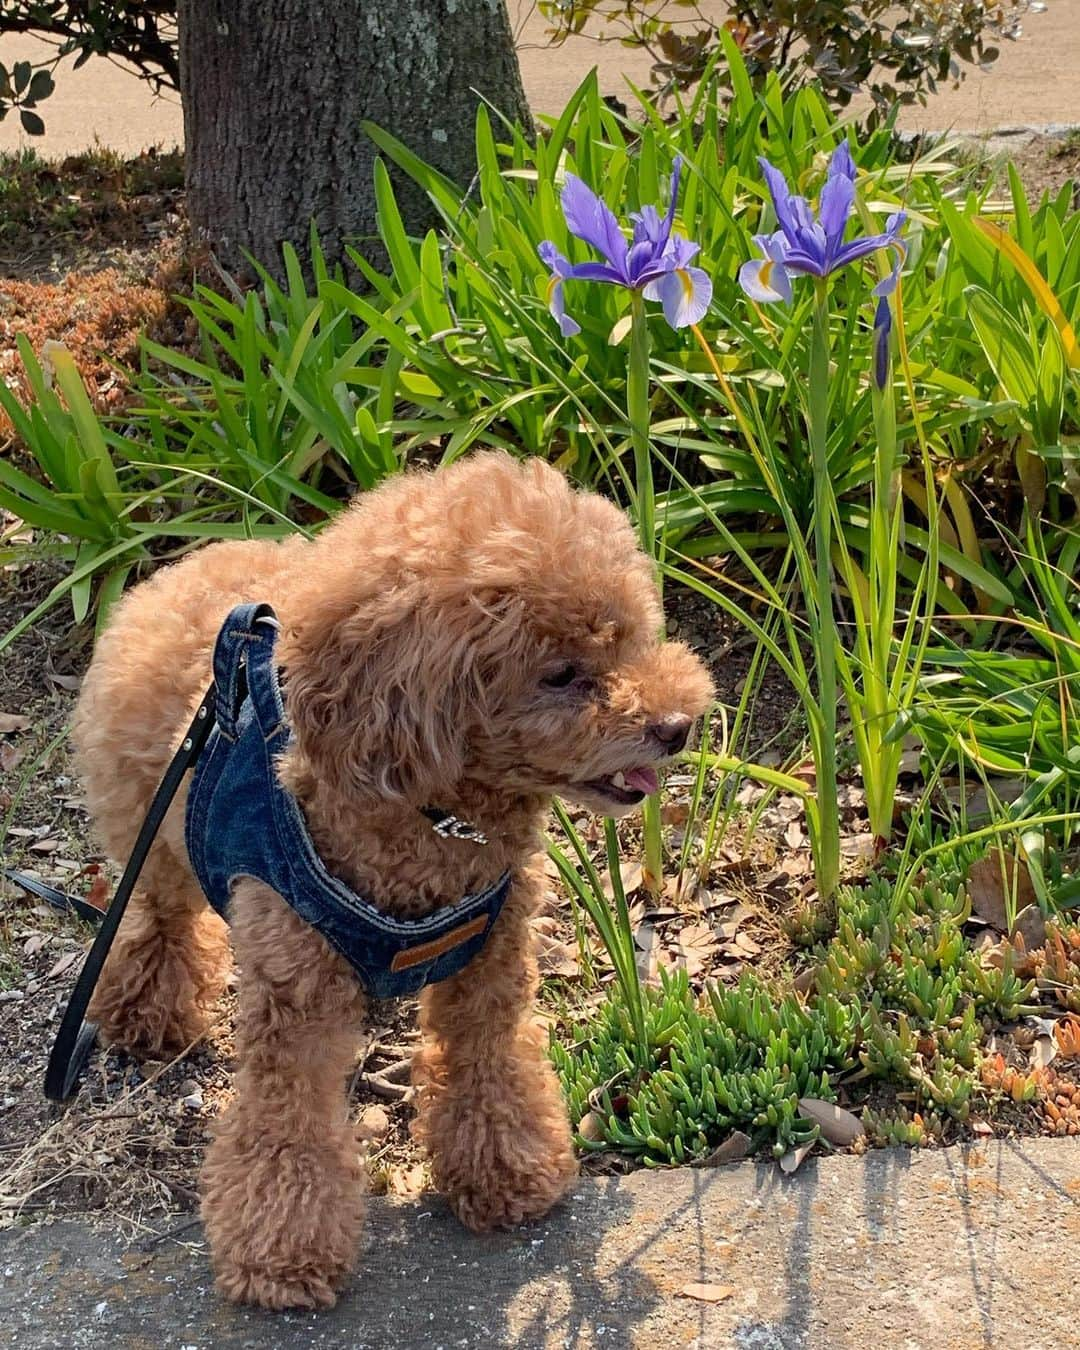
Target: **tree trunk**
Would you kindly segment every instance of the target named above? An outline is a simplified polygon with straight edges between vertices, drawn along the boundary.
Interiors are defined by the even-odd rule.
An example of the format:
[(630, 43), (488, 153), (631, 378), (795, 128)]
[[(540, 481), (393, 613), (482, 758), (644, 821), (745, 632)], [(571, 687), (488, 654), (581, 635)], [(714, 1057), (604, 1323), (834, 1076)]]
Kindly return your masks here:
[[(420, 156), (466, 188), (475, 172), (474, 118), (480, 95), (508, 117), (529, 120), (504, 0), (240, 0), (179, 0), (181, 76), (187, 161), (188, 211), (196, 238), (209, 243), (225, 267), (242, 271), (246, 251), (276, 273), (280, 271), (280, 243), (290, 240), (304, 259), (312, 219), (331, 263), (341, 258), (348, 242), (375, 259), (374, 147), (360, 127), (367, 118), (396, 135)], [(435, 218), (425, 194), (402, 175), (392, 171), (406, 228), (419, 233)]]

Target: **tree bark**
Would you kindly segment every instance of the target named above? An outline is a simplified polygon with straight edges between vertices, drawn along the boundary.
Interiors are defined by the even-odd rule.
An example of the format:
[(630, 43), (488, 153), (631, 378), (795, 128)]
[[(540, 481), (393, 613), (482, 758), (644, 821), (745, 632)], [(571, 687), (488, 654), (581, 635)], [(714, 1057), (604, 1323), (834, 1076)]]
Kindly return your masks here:
[[(480, 96), (509, 117), (528, 122), (528, 113), (504, 0), (191, 0), (179, 0), (180, 62), (187, 162), (188, 212), (196, 238), (209, 244), (225, 267), (242, 271), (246, 251), (274, 272), (280, 272), (280, 245), (289, 240), (306, 260), (312, 219), (330, 262), (339, 261), (348, 242), (375, 259), (374, 147), (359, 125), (367, 118), (396, 135), (416, 153), (466, 188), (475, 170), (474, 118)], [(425, 194), (405, 177), (391, 170), (407, 229), (420, 233), (435, 217)]]

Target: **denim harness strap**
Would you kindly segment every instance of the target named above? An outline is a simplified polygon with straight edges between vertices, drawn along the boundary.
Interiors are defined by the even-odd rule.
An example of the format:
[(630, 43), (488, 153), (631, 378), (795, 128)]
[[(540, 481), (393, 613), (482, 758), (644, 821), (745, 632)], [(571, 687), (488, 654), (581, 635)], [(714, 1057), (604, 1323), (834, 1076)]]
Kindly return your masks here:
[(215, 725), (197, 763), (188, 794), (185, 833), (190, 862), (211, 905), (227, 919), (232, 884), (240, 877), (252, 877), (268, 885), (349, 962), (363, 986), (375, 997), (398, 997), (458, 973), (481, 949), (510, 891), (508, 872), (489, 888), (419, 920), (399, 920), (382, 912), (329, 873), (317, 855), (297, 800), (279, 783), (274, 762), (291, 740), (274, 656), (278, 624), (270, 605), (244, 604), (231, 611), (219, 633), (212, 660), (216, 690)]

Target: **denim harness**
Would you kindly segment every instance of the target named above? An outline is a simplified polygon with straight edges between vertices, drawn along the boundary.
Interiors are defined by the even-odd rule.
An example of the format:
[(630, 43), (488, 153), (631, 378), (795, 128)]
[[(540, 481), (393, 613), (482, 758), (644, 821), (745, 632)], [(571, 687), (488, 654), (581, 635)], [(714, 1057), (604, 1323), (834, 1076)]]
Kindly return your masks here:
[(191, 865), (212, 907), (226, 919), (232, 883), (240, 877), (253, 877), (273, 889), (350, 964), (364, 988), (374, 997), (387, 998), (410, 994), (459, 972), (481, 950), (510, 890), (510, 873), (504, 874), (493, 886), (416, 921), (398, 920), (383, 913), (329, 873), (317, 855), (296, 799), (279, 783), (274, 764), (290, 740), (274, 656), (278, 623), (269, 604), (244, 604), (231, 611), (215, 642), (213, 669), (216, 692), (215, 724), (196, 764), (187, 799), (185, 838)]

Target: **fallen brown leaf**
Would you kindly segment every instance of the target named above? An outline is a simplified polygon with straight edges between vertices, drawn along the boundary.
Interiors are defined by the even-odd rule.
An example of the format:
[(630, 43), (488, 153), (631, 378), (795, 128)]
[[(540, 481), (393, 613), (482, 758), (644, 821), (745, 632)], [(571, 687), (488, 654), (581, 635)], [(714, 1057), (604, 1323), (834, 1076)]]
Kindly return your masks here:
[(47, 973), (45, 978), (48, 979), (56, 978), (71, 968), (80, 958), (81, 953), (77, 951), (66, 953), (59, 957), (52, 967)]
[(107, 877), (102, 873), (98, 873), (94, 878), (89, 890), (84, 898), (86, 902), (104, 911), (107, 907), (107, 898), (109, 887)]
[(705, 1283), (688, 1283), (681, 1288), (679, 1292), (680, 1296), (706, 1302), (715, 1303), (722, 1302), (733, 1297), (737, 1291), (734, 1286)]
[(865, 1132), (862, 1122), (850, 1112), (835, 1104), (818, 1099), (804, 1097), (799, 1100), (799, 1111), (802, 1116), (817, 1123), (822, 1137), (837, 1147), (848, 1147)]
[(537, 932), (534, 936), (534, 947), (540, 974), (545, 976), (569, 978), (577, 976), (580, 972), (575, 947), (543, 932)]
[(727, 912), (722, 920), (715, 925), (714, 933), (717, 940), (728, 942), (733, 941), (741, 924), (747, 919), (753, 915), (753, 910), (742, 904), (738, 904), (735, 909)]
[(0, 746), (0, 772), (10, 772), (22, 761), (25, 752), (22, 748), (4, 741)]
[(604, 1135), (603, 1122), (601, 1117), (597, 1112), (589, 1111), (581, 1119), (578, 1126), (578, 1132), (582, 1138), (592, 1142), (597, 1142), (603, 1139)]
[(76, 675), (62, 674), (56, 671), (50, 655), (46, 660), (45, 673), (47, 679), (58, 687), (70, 691), (77, 691), (81, 684), (81, 677)]
[(362, 1142), (373, 1142), (382, 1138), (386, 1134), (390, 1124), (389, 1115), (385, 1109), (374, 1103), (363, 1110), (357, 1120), (355, 1128), (355, 1137)]
[(750, 1137), (738, 1130), (734, 1130), (721, 1144), (705, 1157), (694, 1160), (690, 1165), (698, 1168), (725, 1166), (739, 1161), (746, 1157), (751, 1145)]
[(717, 949), (716, 937), (711, 927), (704, 924), (689, 924), (681, 930), (672, 947), (672, 951), (679, 963), (685, 966), (688, 975), (692, 977), (700, 973), (714, 959)]
[[(661, 818), (663, 823), (668, 826), (679, 826), (685, 824), (689, 817), (689, 803), (668, 801), (661, 807)], [(669, 778), (668, 784), (670, 788), (671, 782)]]
[[(967, 885), (973, 913), (993, 928), (1008, 935), (1019, 932), (1029, 950), (1042, 945), (1046, 939), (1045, 921), (1039, 910), (1033, 884), (1026, 864), (999, 849), (968, 868)], [(1014, 924), (1009, 925), (1009, 906), (1014, 913)]]
[(738, 953), (745, 956), (753, 956), (759, 954), (762, 949), (760, 945), (746, 933), (738, 932), (730, 945), (736, 948)]
[(779, 1163), (782, 1172), (789, 1175), (794, 1173), (812, 1150), (816, 1141), (811, 1141), (795, 1148), (784, 1154)]
[(24, 715), (4, 712), (0, 712), (0, 734), (6, 734), (24, 730), (30, 727), (31, 721), (29, 717)]
[(658, 969), (660, 956), (660, 948), (659, 935), (655, 924), (649, 921), (644, 921), (634, 930), (635, 960), (640, 978), (647, 984), (659, 983)]
[(411, 1197), (420, 1194), (424, 1187), (424, 1164), (417, 1164), (407, 1168), (401, 1167), (393, 1167), (389, 1169), (387, 1177), (387, 1188), (389, 1193), (404, 1197)]
[[(624, 893), (628, 896), (643, 885), (643, 872), (640, 862), (626, 861), (621, 864), (619, 870)], [(614, 891), (610, 874), (606, 871), (602, 874), (601, 882), (604, 893), (610, 902), (614, 900)]]

